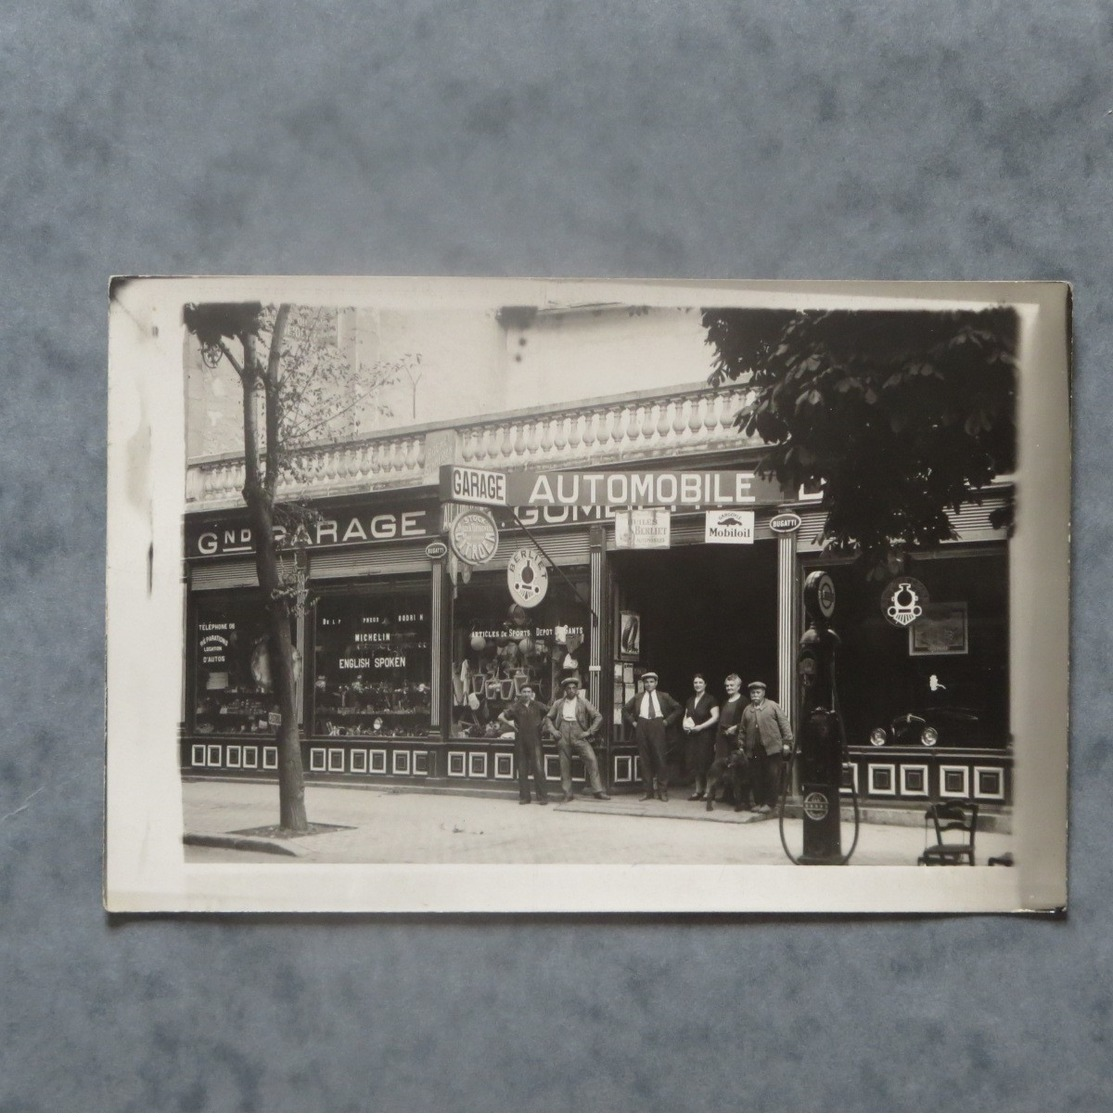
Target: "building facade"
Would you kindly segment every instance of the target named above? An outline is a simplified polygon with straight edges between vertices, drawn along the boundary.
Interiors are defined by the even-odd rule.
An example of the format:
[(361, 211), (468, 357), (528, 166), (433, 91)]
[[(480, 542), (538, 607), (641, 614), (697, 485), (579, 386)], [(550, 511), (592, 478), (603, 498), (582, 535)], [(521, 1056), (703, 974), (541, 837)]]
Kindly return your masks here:
[[(370, 361), (405, 351), (423, 351), (421, 379), (393, 387), (396, 404), (378, 411), (363, 437), (305, 450), (284, 495), (312, 507), (317, 519), (282, 558), (300, 567), (310, 593), (293, 635), (300, 657), (299, 712), (306, 772), (310, 778), (512, 788), (515, 750), (496, 718), (527, 680), (550, 702), (565, 674), (577, 674), (605, 719), (597, 750), (611, 792), (640, 787), (638, 756), (619, 712), (645, 669), (658, 671), (661, 687), (683, 702), (698, 671), (720, 698), (726, 673), (761, 679), (797, 724), (796, 654), (803, 625), (801, 586), (811, 570), (827, 569), (837, 590), (838, 695), (848, 742), (845, 791), (879, 803), (966, 796), (1002, 808), (1011, 800), (1012, 770), (1009, 718), (1008, 541), (989, 516), (1011, 493), (1003, 483), (952, 518), (956, 539), (934, 551), (913, 554), (890, 587), (867, 582), (851, 564), (819, 555), (819, 501), (782, 490), (752, 474), (762, 448), (731, 425), (745, 395), (739, 386), (708, 387), (709, 358), (696, 311), (593, 307), (415, 317), (353, 311), (337, 317), (338, 341)], [(186, 662), (181, 745), (183, 774), (264, 777), (277, 769), (264, 617), (242, 497), (243, 463), (235, 395), (186, 345), (190, 414), (185, 531)], [(447, 467), (510, 480), (505, 503), (445, 488)], [(476, 549), (465, 563), (447, 543), (461, 517), (470, 517)], [(558, 778), (557, 752), (546, 748), (547, 775)]]

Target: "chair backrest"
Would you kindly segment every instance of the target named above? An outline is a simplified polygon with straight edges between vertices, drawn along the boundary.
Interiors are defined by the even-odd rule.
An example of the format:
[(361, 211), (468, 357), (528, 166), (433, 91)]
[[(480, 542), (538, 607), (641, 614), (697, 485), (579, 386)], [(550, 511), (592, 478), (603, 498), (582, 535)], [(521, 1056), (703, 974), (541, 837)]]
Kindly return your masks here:
[(934, 824), (938, 845), (948, 844), (944, 835), (948, 833), (961, 832), (961, 838), (956, 844), (973, 846), (977, 827), (978, 803), (964, 799), (946, 801), (933, 804), (925, 814)]

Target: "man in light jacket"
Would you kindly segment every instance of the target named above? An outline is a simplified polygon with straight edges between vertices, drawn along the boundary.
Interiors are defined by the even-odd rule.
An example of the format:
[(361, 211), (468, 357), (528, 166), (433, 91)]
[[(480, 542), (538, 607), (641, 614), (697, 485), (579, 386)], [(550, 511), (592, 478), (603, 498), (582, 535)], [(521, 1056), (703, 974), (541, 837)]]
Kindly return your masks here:
[(546, 724), (557, 735), (563, 803), (573, 801), (571, 771), (572, 751), (578, 752), (583, 760), (590, 790), (595, 799), (607, 800), (611, 797), (606, 794), (601, 783), (597, 759), (590, 739), (601, 727), (603, 719), (596, 707), (579, 692), (579, 677), (569, 676), (562, 680), (564, 695), (553, 703), (546, 716)]
[(739, 735), (741, 743), (752, 763), (752, 772), (755, 813), (769, 814), (775, 806), (780, 789), (782, 752), (787, 753), (794, 739), (788, 719), (776, 702), (766, 698), (766, 685), (760, 681), (753, 681), (748, 686), (750, 703), (742, 712)]

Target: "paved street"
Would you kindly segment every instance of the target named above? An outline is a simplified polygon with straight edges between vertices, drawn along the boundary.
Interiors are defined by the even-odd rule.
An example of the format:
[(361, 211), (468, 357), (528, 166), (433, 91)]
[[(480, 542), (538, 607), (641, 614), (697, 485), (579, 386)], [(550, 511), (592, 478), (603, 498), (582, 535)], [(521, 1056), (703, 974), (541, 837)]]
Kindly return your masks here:
[[(339, 863), (602, 864), (676, 864), (787, 865), (775, 815), (762, 819), (718, 805), (713, 813), (679, 793), (668, 803), (638, 801), (637, 796), (622, 795), (606, 803), (579, 797), (569, 804), (519, 806), (515, 792), (502, 796), (362, 786), (310, 786), (305, 790), (309, 822), (343, 827), (302, 838), (259, 842), (257, 849), (224, 848), (237, 832), (275, 825), (278, 819), (277, 785), (236, 781), (190, 780), (183, 783), (184, 828), (192, 840), (220, 844), (185, 846), (188, 862), (247, 861), (274, 863), (293, 855), (304, 861)], [(851, 864), (912, 866), (926, 843), (923, 826), (863, 822)], [(978, 864), (1013, 848), (1009, 834), (978, 833)], [(786, 819), (785, 834), (790, 850), (800, 852), (802, 823)], [(842, 839), (844, 853), (853, 841), (853, 822), (843, 822)]]

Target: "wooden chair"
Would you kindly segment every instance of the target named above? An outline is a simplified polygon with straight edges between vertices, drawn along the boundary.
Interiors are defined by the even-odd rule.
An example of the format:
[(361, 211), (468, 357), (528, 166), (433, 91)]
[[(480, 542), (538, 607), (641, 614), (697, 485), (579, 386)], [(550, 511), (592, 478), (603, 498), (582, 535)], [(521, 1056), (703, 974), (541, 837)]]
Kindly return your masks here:
[(918, 860), (918, 865), (958, 865), (964, 863), (975, 866), (975, 841), (977, 828), (978, 804), (967, 799), (956, 799), (933, 804), (925, 813), (925, 832), (929, 821), (934, 825), (936, 843), (927, 846)]

